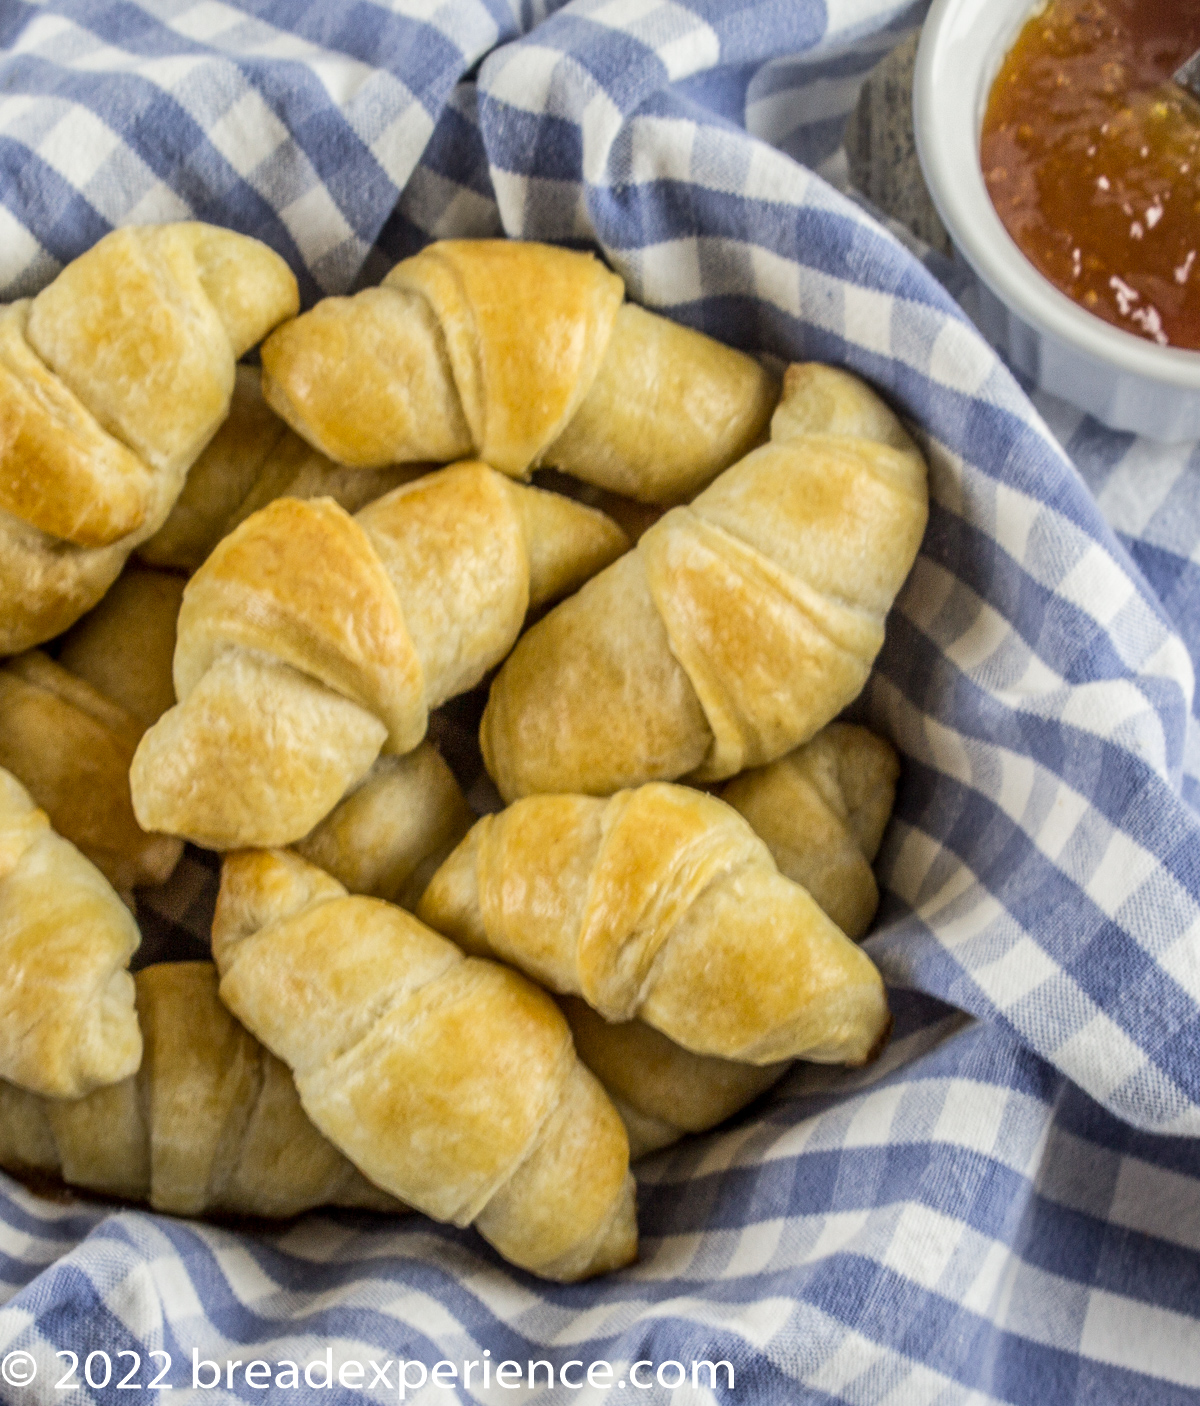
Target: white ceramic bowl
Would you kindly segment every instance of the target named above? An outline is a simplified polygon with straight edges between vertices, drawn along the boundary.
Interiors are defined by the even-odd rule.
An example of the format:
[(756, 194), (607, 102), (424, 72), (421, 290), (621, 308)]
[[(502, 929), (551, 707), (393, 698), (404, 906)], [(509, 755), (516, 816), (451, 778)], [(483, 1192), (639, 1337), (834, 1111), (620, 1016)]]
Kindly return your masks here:
[(1043, 388), (1089, 412), (1109, 426), (1172, 442), (1200, 437), (1200, 353), (1160, 346), (1114, 327), (1084, 310), (1046, 280), (1021, 252), (1003, 226), (988, 196), (979, 160), (979, 139), (989, 91), (1004, 57), (1034, 7), (1030, 0), (934, 0), (922, 31), (914, 80), (914, 126), (919, 157), (929, 191), (954, 244), (981, 280), (981, 329), (1015, 367)]

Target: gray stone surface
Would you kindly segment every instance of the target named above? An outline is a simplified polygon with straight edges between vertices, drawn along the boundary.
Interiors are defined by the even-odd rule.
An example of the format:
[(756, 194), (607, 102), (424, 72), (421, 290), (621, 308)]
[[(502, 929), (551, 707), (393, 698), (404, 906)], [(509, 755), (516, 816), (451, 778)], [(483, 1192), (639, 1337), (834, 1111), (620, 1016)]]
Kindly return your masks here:
[(851, 184), (930, 247), (947, 255), (952, 252), (949, 237), (937, 214), (921, 175), (913, 131), (912, 86), (919, 31), (891, 52), (868, 76), (846, 127), (844, 138)]

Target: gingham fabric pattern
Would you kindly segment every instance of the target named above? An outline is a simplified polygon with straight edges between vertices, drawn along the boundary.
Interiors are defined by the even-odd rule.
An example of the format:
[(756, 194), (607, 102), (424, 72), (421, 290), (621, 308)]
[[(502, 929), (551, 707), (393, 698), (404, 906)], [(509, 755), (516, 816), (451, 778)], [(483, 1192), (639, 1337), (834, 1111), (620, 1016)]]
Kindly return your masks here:
[[(868, 377), (912, 420), (931, 458), (931, 526), (857, 714), (891, 736), (905, 756), (897, 812), (878, 865), (885, 902), (869, 948), (890, 981), (898, 1030), (882, 1061), (864, 1072), (801, 1068), (733, 1127), (659, 1154), (639, 1167), (642, 1257), (637, 1267), (584, 1286), (553, 1287), (506, 1268), (475, 1236), (424, 1221), (316, 1214), (284, 1228), (216, 1228), (81, 1201), (49, 1202), (6, 1180), (0, 1193), (0, 1354), (31, 1353), (34, 1381), (0, 1388), (4, 1400), (58, 1402), (66, 1352), (138, 1353), (143, 1387), (169, 1353), (175, 1400), (263, 1399), (239, 1372), (190, 1398), (192, 1352), (205, 1361), (392, 1362), (382, 1382), (276, 1391), (277, 1400), (397, 1400), (396, 1362), (546, 1361), (612, 1364), (611, 1383), (530, 1393), (428, 1381), (404, 1399), (917, 1403), (1200, 1402), (1200, 763), (1193, 672), (1200, 641), (1200, 454), (1119, 437), (1051, 402), (1033, 406), (942, 286), (880, 225), (793, 157), (834, 170), (837, 128), (865, 68), (919, 19), (920, 6), (877, 0), (328, 1), (9, 2), (0, 15), (0, 288), (8, 298), (32, 292), (115, 223), (197, 215), (265, 238), (297, 268), (307, 300), (376, 279), (390, 262), (435, 236), (504, 233), (598, 247), (639, 300), (735, 344), (784, 359), (826, 358)], [(678, 1388), (661, 1363), (726, 1360), (734, 1371)], [(204, 864), (195, 859), (177, 923), (191, 933), (204, 910)], [(121, 1402), (114, 1380), (76, 1398)], [(642, 1392), (627, 1375), (636, 1361), (654, 1363)]]

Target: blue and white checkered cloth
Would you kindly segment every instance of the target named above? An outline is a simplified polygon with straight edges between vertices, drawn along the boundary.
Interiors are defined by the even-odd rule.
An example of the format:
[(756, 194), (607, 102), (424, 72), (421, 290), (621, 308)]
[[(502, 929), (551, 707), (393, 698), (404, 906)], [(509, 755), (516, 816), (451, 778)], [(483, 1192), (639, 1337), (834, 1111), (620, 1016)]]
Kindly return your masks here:
[[(506, 1268), (475, 1236), (423, 1221), (317, 1214), (275, 1231), (228, 1230), (84, 1203), (58, 1205), (0, 1183), (0, 1352), (29, 1351), (40, 1369), (32, 1386), (0, 1388), (4, 1401), (61, 1401), (54, 1352), (171, 1353), (175, 1400), (262, 1400), (244, 1380), (190, 1397), (190, 1361), (358, 1359), (609, 1361), (729, 1360), (736, 1385), (539, 1391), (537, 1400), (854, 1403), (1200, 1403), (1200, 752), (1193, 671), (1200, 649), (1200, 452), (1131, 440), (1048, 401), (1036, 410), (941, 285), (894, 238), (810, 170), (830, 156), (862, 75), (921, 15), (907, 0), (362, 0), (5, 0), (0, 7), (0, 295), (27, 294), (114, 224), (196, 216), (258, 235), (290, 259), (308, 300), (367, 281), (433, 236), (501, 233), (599, 246), (638, 300), (735, 344), (788, 359), (826, 358), (871, 379), (923, 432), (932, 467), (931, 526), (858, 713), (895, 739), (905, 758), (897, 811), (881, 857), (882, 922), (868, 946), (890, 982), (898, 1030), (881, 1063), (857, 1074), (802, 1066), (750, 1117), (652, 1158), (639, 1169), (643, 1257), (635, 1268), (583, 1286), (552, 1287)], [(396, 1399), (392, 1389), (302, 1388), (270, 1399), (334, 1402)], [(450, 1391), (429, 1383), (412, 1401), (526, 1400), (477, 1381)], [(122, 1402), (114, 1379), (75, 1398)]]

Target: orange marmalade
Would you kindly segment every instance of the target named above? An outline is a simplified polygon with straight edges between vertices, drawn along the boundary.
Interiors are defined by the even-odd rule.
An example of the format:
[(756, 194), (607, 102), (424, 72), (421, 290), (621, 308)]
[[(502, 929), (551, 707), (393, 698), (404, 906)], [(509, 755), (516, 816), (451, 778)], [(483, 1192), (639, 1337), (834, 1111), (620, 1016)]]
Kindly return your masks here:
[(1200, 46), (1200, 0), (1053, 0), (1026, 23), (992, 86), (982, 132), (980, 161), (991, 200), (1013, 239), (1042, 274), (1076, 302), (1112, 324), (1162, 345), (1200, 349), (1200, 105), (1169, 81), (1172, 73)]

